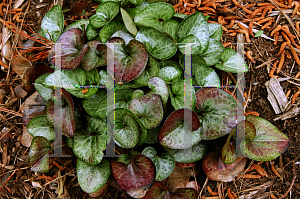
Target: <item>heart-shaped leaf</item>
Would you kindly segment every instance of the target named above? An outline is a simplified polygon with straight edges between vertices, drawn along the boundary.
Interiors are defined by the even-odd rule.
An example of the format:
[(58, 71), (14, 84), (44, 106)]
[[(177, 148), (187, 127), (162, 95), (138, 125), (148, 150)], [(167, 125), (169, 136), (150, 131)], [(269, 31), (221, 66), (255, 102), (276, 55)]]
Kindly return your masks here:
[(207, 146), (205, 142), (200, 142), (200, 143), (194, 146), (187, 149), (181, 150), (168, 150), (168, 152), (172, 154), (174, 157), (176, 162), (185, 163), (192, 163), (197, 161), (203, 158), (206, 154), (207, 150)]
[(111, 1), (109, 1), (107, 2), (102, 3), (97, 7), (96, 12), (96, 14), (92, 15), (89, 20), (90, 23), (92, 27), (96, 29), (104, 26), (114, 19), (114, 18), (119, 12), (119, 4), (115, 2)]
[(143, 86), (148, 86), (148, 82), (152, 76), (153, 77), (156, 76), (159, 72), (159, 66), (155, 58), (152, 57), (154, 56), (149, 55), (148, 60), (147, 66), (146, 67), (142, 73), (135, 79), (134, 80), (135, 83), (140, 85)]
[[(67, 136), (73, 136), (76, 128), (74, 113), (74, 104), (72, 99), (68, 92), (65, 91), (65, 89), (62, 89), (62, 94), (61, 98), (62, 100), (61, 117), (63, 117), (59, 119), (61, 122), (61, 127), (64, 135)], [(55, 125), (55, 113), (54, 106), (55, 108), (54, 101), (50, 99), (50, 100), (47, 101), (46, 109), (45, 109), (47, 117), (48, 120)]]
[(199, 40), (201, 45), (201, 49), (199, 53), (203, 53), (208, 49), (209, 41), (209, 31), (206, 17), (201, 13), (199, 12), (195, 12), (195, 13), (187, 17), (182, 21), (178, 27), (178, 35), (180, 38), (188, 35), (192, 35), (196, 36)]
[(93, 117), (95, 117), (97, 118), (98, 116), (96, 112), (97, 110), (97, 105), (102, 99), (106, 97), (106, 91), (103, 89), (99, 89), (97, 93), (94, 95), (88, 98), (82, 100), (82, 104), (87, 113)]
[(113, 21), (109, 23), (103, 27), (99, 33), (99, 37), (101, 41), (102, 42), (104, 43), (108, 41), (112, 34), (113, 34), (117, 31), (120, 30), (127, 31), (127, 30), (124, 24), (118, 21)]
[(174, 193), (170, 192), (166, 186), (164, 184), (157, 181), (155, 181), (153, 185), (147, 193), (143, 199), (151, 199), (155, 198), (160, 199), (166, 198), (179, 199), (197, 199), (197, 193), (194, 189), (190, 188), (180, 188), (176, 190), (175, 191)]
[[(67, 91), (73, 95), (80, 98), (86, 98), (91, 96), (95, 94), (98, 90), (98, 88), (88, 88), (88, 92), (84, 93), (82, 92), (83, 88), (80, 88), (80, 85), (86, 85), (86, 74), (84, 70), (80, 67), (72, 70), (62, 70), (60, 74), (60, 71), (56, 71), (48, 76), (49, 77), (46, 77), (43, 85), (47, 87), (51, 87), (54, 88), (54, 86), (58, 86), (58, 87), (62, 86)], [(61, 85), (57, 85), (56, 82), (56, 77), (61, 77)]]
[(56, 137), (53, 126), (53, 125), (54, 124), (47, 120), (47, 117), (43, 115), (42, 115), (34, 118), (30, 121), (27, 128), (28, 128), (28, 131), (33, 137), (40, 136), (44, 137), (50, 141), (54, 141), (55, 137)]
[(240, 147), (243, 154), (247, 157), (254, 160), (259, 161), (269, 161), (275, 159), (283, 153), (288, 149), (290, 140), (289, 140), (288, 136), (284, 134), (280, 131), (272, 124), (268, 121), (262, 118), (258, 117), (254, 115), (247, 115), (246, 119), (253, 124), (256, 130), (256, 135), (254, 139), (246, 139), (242, 141)]
[(172, 155), (168, 153), (164, 153), (160, 156), (162, 157), (158, 157), (156, 151), (153, 147), (147, 147), (142, 151), (142, 155), (143, 154), (152, 160), (152, 161), (155, 165), (156, 169), (156, 175), (155, 180), (157, 181), (161, 181), (165, 179), (171, 174), (175, 167), (175, 161), (173, 155)]
[(73, 28), (79, 28), (83, 31), (82, 32), (86, 31), (89, 23), (89, 20), (85, 19), (81, 19), (67, 26), (64, 31), (66, 31)]
[(34, 85), (35, 88), (43, 99), (46, 101), (50, 99), (51, 99), (52, 96), (54, 91), (53, 89), (45, 87), (44, 85), (43, 87), (43, 82), (44, 82), (46, 77), (52, 73), (46, 73), (44, 74), (43, 74), (36, 79)]
[(135, 115), (130, 111), (127, 109), (121, 108), (117, 108), (116, 107), (114, 115), (113, 113), (109, 113), (108, 118), (108, 120), (112, 126), (113, 124), (115, 129), (114, 134), (114, 139), (118, 145), (124, 148), (131, 148), (135, 147), (138, 142), (139, 130), (139, 125), (137, 124), (137, 120), (135, 119)]
[(178, 69), (182, 69), (178, 62), (177, 62), (173, 60), (169, 60), (171, 59), (167, 60), (160, 60), (159, 63), (159, 67), (161, 68), (169, 66), (171, 66)]
[(120, 188), (127, 192), (135, 189), (139, 189), (144, 188), (142, 189), (147, 190), (153, 185), (155, 177), (155, 166), (151, 160), (152, 159), (150, 159), (144, 155), (140, 154), (141, 155), (136, 155), (131, 158), (130, 159), (130, 163), (126, 164), (122, 162), (115, 162), (113, 161), (110, 163), (111, 169), (113, 176), (117, 183)]
[(99, 29), (95, 29), (89, 24), (88, 26), (87, 24), (86, 33), (86, 37), (88, 40), (92, 40), (93, 39), (99, 35), (99, 31), (100, 31)]
[(29, 122), (35, 117), (40, 115), (44, 115), (45, 111), (45, 107), (46, 103), (42, 98), (37, 91), (32, 94), (32, 95), (28, 97), (22, 105), (21, 107), (21, 111), (23, 115), (22, 120), (23, 125), (26, 127), (27, 127)]
[(144, 95), (144, 91), (143, 91), (139, 89), (133, 91), (131, 99), (135, 99), (136, 98)]
[[(94, 119), (90, 120), (94, 122), (89, 124), (92, 125), (96, 125), (92, 123), (97, 123), (97, 127), (96, 131), (90, 134), (87, 133), (83, 131), (77, 131), (74, 136), (73, 141), (74, 139), (73, 150), (73, 151), (76, 157), (87, 164), (92, 165), (96, 165), (100, 163), (103, 158), (103, 152), (106, 148), (106, 124), (103, 120), (92, 118)], [(94, 129), (96, 128), (94, 127), (90, 127)]]
[[(113, 76), (114, 75), (115, 80), (120, 84), (122, 84), (131, 81), (137, 77), (142, 73), (146, 66), (148, 61), (148, 53), (144, 45), (140, 42), (136, 40), (131, 40), (126, 47), (123, 38), (116, 38), (116, 37), (109, 40), (108, 43), (111, 43), (115, 44), (114, 47), (114, 64), (115, 65), (110, 64), (108, 68), (108, 72)], [(114, 66), (114, 68), (109, 67)]]
[(169, 37), (165, 35), (161, 32), (157, 30), (154, 28), (149, 27), (145, 27), (140, 30), (136, 36), (136, 39), (141, 42), (144, 43), (148, 50), (151, 55), (157, 59), (161, 59), (162, 60), (170, 58), (175, 54), (177, 50), (177, 46), (175, 42)]
[(83, 191), (87, 193), (92, 193), (97, 191), (106, 184), (107, 181), (110, 175), (110, 171), (109, 162), (105, 159), (103, 159), (100, 164), (93, 166), (91, 166), (79, 160), (77, 160), (76, 170), (77, 172), (78, 178), (78, 182)]
[(161, 68), (159, 72), (158, 77), (162, 78), (167, 84), (171, 84), (175, 82), (177, 82), (181, 80), (182, 71), (181, 69), (170, 66), (165, 67)]
[[(201, 139), (200, 132), (200, 122), (198, 117), (196, 113), (189, 109), (182, 108), (184, 109), (179, 109), (173, 112), (169, 115), (159, 133), (158, 138), (159, 141), (162, 146), (171, 149), (187, 149), (199, 143)], [(185, 114), (188, 115), (189, 120), (185, 121)]]
[(221, 39), (223, 31), (223, 29), (221, 25), (216, 23), (208, 23), (209, 34), (210, 38), (215, 39), (219, 41)]
[(220, 59), (220, 56), (222, 52), (224, 49), (223, 44), (219, 41), (214, 39), (210, 39), (209, 42), (209, 46), (206, 52), (201, 54), (201, 57), (205, 60), (207, 65), (210, 66), (214, 65), (218, 63)]
[(61, 65), (62, 69), (73, 69), (77, 68), (80, 64), (86, 52), (89, 48), (89, 46), (85, 44), (82, 44), (81, 36), (83, 32), (78, 28), (74, 28), (67, 31), (60, 35), (56, 42), (56, 45), (52, 47), (49, 53), (48, 59), (51, 64), (55, 65), (55, 46), (60, 45), (61, 47), (61, 53), (59, 57), (61, 60)]
[(195, 69), (195, 77), (197, 84), (197, 85), (202, 86), (214, 86), (212, 87), (220, 86), (221, 84), (220, 80), (218, 75), (214, 69), (203, 64), (199, 64)]
[(86, 77), (86, 85), (99, 85), (100, 77), (98, 72), (96, 68), (92, 68), (94, 69), (88, 70), (90, 71), (84, 70)]
[(170, 91), (171, 103), (175, 110), (180, 109), (186, 107), (185, 103), (186, 99), (187, 101), (186, 96), (189, 91), (191, 98), (191, 107), (188, 107), (193, 110), (194, 109), (196, 105), (196, 101), (195, 90), (193, 86), (189, 83), (182, 80), (183, 81), (176, 82), (171, 85)]
[(172, 18), (175, 13), (175, 11), (171, 4), (163, 3), (155, 3), (147, 6), (138, 13), (135, 16), (134, 21), (138, 27), (150, 27), (154, 28), (159, 31), (163, 32), (163, 30), (162, 23), (166, 20)]
[(82, 60), (82, 65), (84, 69), (89, 71), (90, 70), (99, 66), (103, 66), (107, 64), (107, 48), (105, 45), (100, 43), (100, 41), (91, 41), (86, 44), (90, 47), (89, 49), (84, 56)]
[(211, 180), (225, 182), (230, 182), (234, 180), (237, 175), (243, 173), (247, 160), (247, 158), (243, 157), (238, 157), (236, 161), (234, 163), (230, 164), (225, 164), (222, 160), (220, 150), (218, 150), (210, 153), (203, 159), (202, 166), (204, 172)]
[(130, 40), (134, 39), (129, 33), (122, 30), (117, 30), (112, 36), (111, 34), (111, 38), (115, 37), (119, 37), (123, 39), (125, 43), (126, 46), (130, 41)]
[(230, 132), (236, 125), (236, 121), (239, 122), (244, 119), (241, 116), (237, 117), (237, 111), (243, 111), (243, 107), (229, 94), (221, 89), (215, 88), (203, 88), (198, 90), (196, 94), (197, 102), (197, 107), (200, 111), (202, 116), (202, 133), (201, 137), (205, 140), (210, 140), (218, 138), (230, 133)]
[(244, 136), (246, 140), (252, 140), (254, 139), (256, 135), (256, 131), (254, 126), (251, 122), (243, 120), (237, 124), (237, 127), (234, 127), (228, 136), (227, 140), (223, 147), (222, 148), (221, 153), (222, 159), (225, 164), (230, 164), (236, 161), (237, 157), (236, 145), (236, 141), (232, 141), (233, 139), (236, 140), (236, 134)]
[(43, 18), (42, 22), (41, 23), (41, 29), (43, 37), (54, 42), (56, 42), (58, 38), (61, 34), (63, 32), (64, 26), (64, 18), (61, 6), (59, 5), (55, 5), (49, 10)]
[(134, 8), (127, 8), (125, 9), (128, 14), (129, 14), (132, 19), (134, 19), (135, 15), (141, 10), (136, 7)]
[(128, 108), (128, 109), (138, 117), (147, 129), (151, 129), (157, 127), (160, 123), (162, 121), (163, 115), (163, 108), (161, 100), (161, 97), (157, 94), (146, 94), (148, 95), (143, 95), (135, 98), (129, 103)]
[(248, 72), (248, 67), (241, 55), (239, 54), (234, 50), (230, 48), (225, 48), (221, 54), (220, 56), (221, 62), (215, 64), (215, 67), (221, 70), (228, 72), (237, 73), (241, 73)]
[(185, 54), (186, 49), (184, 48), (191, 48), (191, 54), (193, 55), (197, 55), (200, 51), (201, 53), (201, 45), (199, 39), (194, 35), (191, 34), (183, 37), (182, 37), (178, 40), (178, 44), (180, 52), (183, 54)]
[(144, 3), (144, 0), (129, 0), (132, 4), (137, 5), (137, 6), (142, 4), (143, 1)]
[(29, 166), (30, 166), (32, 171), (39, 172), (48, 172), (49, 170), (49, 152), (51, 149), (50, 143), (47, 139), (43, 137), (37, 136), (32, 139), (30, 149), (28, 156), (28, 160)]
[(147, 1), (144, 1), (141, 5), (135, 7), (140, 10), (140, 11), (149, 5), (153, 4)]
[(149, 80), (148, 85), (148, 87), (152, 90), (148, 93), (151, 94), (159, 94), (161, 96), (162, 100), (164, 106), (166, 106), (166, 104), (168, 100), (170, 93), (169, 95), (169, 90), (167, 85), (165, 81), (161, 78), (157, 77), (153, 77)]
[(130, 33), (134, 35), (136, 35), (138, 31), (135, 24), (129, 14), (122, 8), (120, 8), (121, 13), (123, 21), (125, 25), (125, 26)]
[(163, 21), (162, 25), (163, 31), (164, 32), (169, 35), (176, 41), (178, 40), (177, 29), (179, 25), (179, 22), (175, 20), (170, 19), (168, 20)]
[[(101, 134), (102, 136), (103, 128), (103, 122), (105, 122), (106, 121), (101, 119), (95, 118), (91, 118), (88, 123), (88, 125), (86, 129), (87, 134), (92, 135), (97, 134)], [(107, 129), (106, 139), (106, 143), (110, 143), (112, 136), (110, 129), (110, 126), (107, 126), (108, 131)], [(101, 143), (103, 142), (101, 139)]]

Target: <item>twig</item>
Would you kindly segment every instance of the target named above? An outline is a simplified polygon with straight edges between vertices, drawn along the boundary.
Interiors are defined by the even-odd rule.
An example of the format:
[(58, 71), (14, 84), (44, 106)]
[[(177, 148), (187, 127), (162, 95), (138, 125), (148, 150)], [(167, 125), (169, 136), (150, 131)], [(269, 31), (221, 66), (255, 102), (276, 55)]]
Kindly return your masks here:
[(2, 190), (8, 182), (12, 176), (13, 176), (16, 171), (15, 169), (13, 172), (6, 180), (0, 188), (0, 193)]
[(279, 198), (282, 199), (286, 198), (286, 197), (291, 190), (293, 186), (296, 179), (295, 166), (295, 161), (293, 161), (293, 179), (291, 184), (289, 188), (282, 197)]
[(206, 177), (205, 183), (204, 183), (200, 192), (198, 196), (198, 199), (200, 199), (201, 196), (204, 189), (208, 182), (208, 179), (210, 178)]
[(20, 113), (4, 108), (0, 107), (0, 113), (2, 111), (10, 114), (17, 115), (15, 116), (23, 117), (23, 115), (24, 114)]
[(256, 67), (254, 68), (256, 69), (260, 68), (266, 65), (267, 65), (277, 59), (275, 58), (271, 60), (263, 63)]

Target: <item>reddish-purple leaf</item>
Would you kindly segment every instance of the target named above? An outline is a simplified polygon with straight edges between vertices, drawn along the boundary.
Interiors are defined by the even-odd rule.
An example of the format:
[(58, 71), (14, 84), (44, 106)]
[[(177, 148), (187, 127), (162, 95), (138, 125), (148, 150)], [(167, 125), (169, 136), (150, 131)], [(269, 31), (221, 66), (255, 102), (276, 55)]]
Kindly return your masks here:
[(55, 44), (50, 51), (48, 59), (51, 64), (55, 65), (55, 47), (59, 47), (61, 51), (60, 56), (57, 58), (61, 59), (61, 65), (62, 69), (73, 69), (77, 68), (80, 64), (86, 52), (89, 48), (90, 47), (86, 44), (82, 44), (81, 36), (82, 34), (82, 30), (78, 28), (73, 28), (66, 31), (62, 34), (60, 36), (57, 40)]
[(154, 163), (147, 157), (144, 155), (140, 154), (132, 157), (128, 165), (122, 162), (116, 162), (112, 161), (111, 164), (111, 169), (113, 176), (115, 179), (119, 187), (124, 190), (127, 191), (134, 189), (138, 189), (142, 188), (149, 189), (152, 185), (155, 179), (155, 173), (156, 171)]
[(202, 167), (205, 174), (211, 179), (216, 181), (229, 182), (233, 181), (236, 176), (244, 171), (244, 168), (246, 164), (247, 158), (243, 157), (238, 157), (236, 161), (234, 163), (230, 164), (225, 164), (222, 160), (221, 156), (221, 152), (219, 149), (208, 154), (203, 160)]
[[(62, 123), (62, 130), (64, 135), (69, 136), (73, 136), (75, 132), (76, 127), (74, 113), (74, 104), (72, 99), (69, 93), (63, 89), (62, 90), (62, 97), (63, 103), (61, 111), (62, 111), (62, 119), (61, 117)], [(50, 100), (49, 99), (46, 106), (46, 111), (47, 117), (55, 126), (54, 117), (54, 101)]]
[[(116, 37), (109, 39), (108, 43), (115, 44), (114, 47), (114, 64), (115, 65), (109, 64), (108, 71), (112, 76), (114, 72), (114, 77), (116, 81), (120, 84), (122, 84), (131, 81), (136, 78), (143, 72), (146, 67), (148, 60), (148, 52), (144, 44), (134, 39), (130, 41), (127, 45), (126, 47), (125, 42), (122, 38)], [(114, 68), (110, 67), (114, 66)]]
[(22, 120), (23, 120), (23, 124), (26, 128), (31, 119), (32, 119), (37, 116), (45, 114), (45, 107), (46, 103), (39, 94), (38, 92), (35, 92), (25, 100), (21, 107), (21, 111), (23, 115)]

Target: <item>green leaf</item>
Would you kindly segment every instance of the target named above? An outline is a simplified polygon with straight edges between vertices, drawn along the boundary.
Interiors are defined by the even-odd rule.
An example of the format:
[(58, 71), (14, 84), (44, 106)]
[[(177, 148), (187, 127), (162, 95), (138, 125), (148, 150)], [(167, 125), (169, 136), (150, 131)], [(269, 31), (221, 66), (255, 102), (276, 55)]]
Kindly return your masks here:
[(158, 76), (159, 77), (163, 79), (167, 84), (171, 84), (175, 82), (177, 82), (181, 80), (182, 70), (174, 67), (172, 66), (168, 66), (161, 68), (159, 73)]
[(169, 93), (168, 85), (166, 83), (162, 78), (158, 77), (153, 77), (149, 80), (148, 85), (148, 87), (152, 90), (147, 94), (159, 94), (161, 96), (164, 107), (165, 107), (168, 100), (170, 94)]
[(93, 39), (97, 36), (98, 36), (100, 30), (99, 29), (95, 29), (89, 24), (88, 26), (87, 24), (86, 32), (86, 36), (88, 40), (92, 40)]
[(73, 151), (76, 157), (87, 164), (92, 165), (96, 165), (100, 163), (104, 156), (103, 152), (106, 148), (106, 123), (100, 119), (96, 119), (94, 118), (98, 124), (98, 128), (96, 129), (99, 130), (95, 132), (96, 135), (85, 133), (87, 132), (81, 131), (77, 131), (74, 136), (73, 141), (74, 139), (73, 150)]
[(192, 163), (197, 161), (201, 159), (206, 155), (207, 149), (208, 148), (206, 143), (204, 142), (200, 142), (200, 143), (187, 149), (181, 150), (168, 150), (168, 152), (172, 154), (174, 157), (176, 162), (185, 163)]
[(178, 35), (180, 38), (191, 34), (195, 36), (199, 39), (201, 46), (201, 51), (198, 53), (203, 53), (208, 49), (209, 41), (209, 32), (207, 20), (203, 14), (199, 12), (195, 12), (195, 13), (187, 17), (182, 21), (178, 27)]
[(99, 37), (101, 41), (102, 42), (104, 43), (108, 41), (108, 40), (111, 36), (114, 33), (118, 30), (120, 30), (127, 31), (127, 30), (124, 24), (118, 21), (113, 21), (109, 23), (103, 27), (99, 33)]
[[(159, 133), (158, 138), (159, 141), (162, 146), (171, 149), (187, 149), (199, 143), (201, 139), (200, 130), (200, 122), (198, 117), (197, 114), (189, 109), (178, 109), (169, 115)], [(189, 114), (192, 116), (189, 121), (185, 121), (185, 114)]]
[(164, 153), (160, 156), (162, 157), (158, 157), (156, 151), (153, 147), (147, 147), (142, 151), (142, 155), (143, 154), (152, 160), (152, 161), (155, 165), (156, 169), (156, 175), (155, 180), (157, 181), (161, 181), (167, 178), (173, 171), (175, 167), (175, 161), (173, 155), (172, 155), (168, 153)]
[(82, 31), (83, 33), (86, 29), (87, 31), (88, 23), (89, 25), (89, 20), (87, 19), (81, 19), (67, 26), (64, 31), (66, 31), (73, 28), (80, 28)]
[(119, 37), (121, 38), (125, 41), (125, 45), (127, 45), (130, 41), (134, 39), (131, 34), (122, 30), (117, 30), (112, 36), (111, 34), (111, 38), (115, 37)]
[(274, 160), (288, 149), (290, 140), (289, 140), (288, 136), (284, 134), (280, 131), (272, 124), (268, 121), (262, 118), (252, 115), (247, 115), (246, 120), (250, 122), (254, 125), (256, 131), (256, 135), (254, 139), (246, 139), (241, 142), (240, 148), (242, 153), (247, 157), (256, 161), (267, 161)]
[(222, 53), (221, 52), (220, 58), (222, 62), (215, 64), (215, 67), (221, 70), (228, 72), (237, 73), (241, 73), (248, 72), (248, 67), (241, 55), (237, 53), (237, 52), (230, 48), (225, 48)]
[(103, 99), (106, 98), (106, 91), (103, 89), (99, 89), (97, 93), (94, 95), (88, 98), (82, 100), (82, 104), (87, 113), (93, 117), (97, 118), (98, 116), (96, 112), (97, 108), (97, 104)]
[(114, 125), (114, 130), (115, 128), (114, 135), (114, 139), (118, 145), (124, 148), (131, 148), (135, 147), (138, 142), (139, 128), (139, 127), (136, 121), (133, 113), (127, 109), (121, 108), (116, 108), (115, 111), (115, 120), (113, 117), (114, 114), (110, 113), (108, 115), (108, 120), (111, 125), (115, 124)]
[(121, 84), (129, 82), (136, 78), (142, 73), (146, 66), (148, 61), (148, 53), (145, 46), (140, 42), (136, 40), (131, 40), (125, 47), (125, 41), (121, 38), (116, 38), (116, 37), (109, 40), (108, 43), (112, 43), (116, 45), (114, 45), (114, 52), (114, 64), (109, 64), (107, 70), (114, 78), (117, 83)]
[(86, 71), (84, 71), (86, 75), (86, 85), (99, 85), (100, 77), (98, 72), (96, 68), (92, 69), (88, 71), (84, 70)]
[(197, 55), (200, 51), (201, 53), (201, 45), (199, 39), (194, 35), (191, 34), (180, 38), (178, 41), (179, 44), (178, 44), (180, 52), (183, 54), (185, 54), (185, 47), (190, 48), (191, 48), (191, 54), (193, 55)]
[(52, 88), (48, 88), (44, 86), (43, 87), (43, 82), (44, 82), (46, 77), (50, 75), (52, 73), (47, 73), (40, 75), (35, 81), (34, 86), (35, 88), (43, 99), (45, 101), (49, 100), (49, 98), (50, 100), (54, 91)]
[(137, 6), (141, 5), (144, 1), (145, 0), (129, 0), (131, 3)]
[(91, 166), (79, 160), (77, 160), (76, 170), (77, 172), (78, 178), (78, 182), (83, 191), (87, 193), (92, 193), (97, 191), (106, 184), (107, 181), (110, 175), (110, 169), (109, 162), (105, 159), (103, 159), (99, 165)]
[(255, 33), (255, 37), (259, 37), (263, 35), (263, 30), (259, 30), (259, 31)]
[(142, 96), (144, 95), (144, 91), (139, 89), (135, 90), (134, 89), (134, 93), (133, 91), (131, 99), (133, 99), (137, 97)]
[(56, 42), (56, 41), (63, 31), (64, 27), (64, 18), (61, 6), (59, 5), (55, 5), (47, 12), (43, 19), (41, 23), (41, 29), (43, 37), (54, 42)]
[(200, 54), (202, 58), (206, 61), (207, 66), (211, 66), (217, 64), (219, 62), (221, 53), (222, 53), (224, 49), (223, 44), (219, 41), (214, 39), (210, 39), (209, 46), (206, 52), (201, 54)]
[(30, 121), (27, 128), (30, 135), (34, 136), (32, 137), (40, 136), (44, 137), (50, 141), (54, 141), (54, 140), (56, 136), (54, 131), (53, 124), (49, 121), (48, 121), (46, 116), (45, 115), (41, 115), (34, 118)]
[(161, 97), (157, 94), (146, 94), (148, 95), (143, 95), (135, 98), (129, 103), (128, 108), (130, 111), (138, 117), (147, 129), (151, 129), (157, 127), (160, 123), (162, 121), (163, 115), (163, 108), (161, 100)]
[(148, 144), (154, 144), (158, 142), (158, 136), (159, 132), (163, 125), (162, 121), (156, 128), (152, 129), (148, 129), (147, 132), (148, 135), (146, 141), (144, 141)]
[(47, 139), (43, 137), (37, 136), (32, 139), (30, 149), (28, 156), (28, 162), (30, 167), (32, 167), (31, 170), (37, 172), (49, 172), (49, 152), (51, 149), (50, 143)]
[(163, 31), (162, 22), (169, 19), (172, 18), (175, 13), (175, 11), (172, 5), (171, 4), (163, 3), (155, 3), (147, 6), (138, 13), (136, 15), (134, 19), (134, 21), (138, 27), (151, 27), (156, 29), (157, 30), (162, 32)]
[(91, 25), (94, 29), (100, 28), (104, 26), (114, 19), (114, 18), (119, 12), (119, 4), (115, 2), (111, 1), (109, 1), (107, 2), (102, 3), (97, 7), (96, 12), (96, 14), (92, 15), (89, 20)]
[(203, 88), (198, 90), (196, 94), (197, 102), (197, 107), (202, 116), (202, 134), (201, 136), (203, 140), (210, 140), (218, 138), (230, 133), (230, 132), (236, 125), (236, 121), (239, 122), (244, 119), (241, 116), (237, 117), (237, 111), (243, 111), (243, 107), (229, 94), (221, 89), (215, 88)]
[(223, 29), (221, 25), (216, 23), (208, 23), (209, 32), (210, 38), (215, 39), (219, 41), (221, 39), (223, 31)]
[(214, 69), (205, 65), (198, 65), (198, 66), (195, 70), (195, 78), (198, 86), (211, 86), (216, 87), (221, 85), (221, 83), (218, 75)]
[(162, 25), (163, 31), (164, 32), (169, 35), (176, 41), (178, 40), (177, 29), (179, 25), (179, 22), (175, 20), (170, 19), (168, 20), (163, 21)]
[(162, 60), (170, 58), (175, 54), (177, 50), (177, 46), (175, 42), (169, 37), (160, 32), (153, 28), (147, 27), (146, 28), (142, 28), (138, 33), (136, 37), (136, 39), (144, 43), (148, 50), (151, 55), (157, 59), (161, 59)]
[(84, 56), (82, 60), (82, 67), (86, 70), (88, 71), (95, 68), (99, 66), (105, 66), (107, 63), (107, 47), (99, 41), (95, 41), (95, 40), (87, 43), (87, 44), (90, 48), (89, 49)]
[(185, 101), (186, 95), (185, 93), (189, 92), (192, 94), (190, 94), (192, 98), (191, 105), (189, 108), (193, 110), (194, 109), (196, 105), (196, 101), (195, 90), (193, 86), (188, 82), (184, 82), (184, 80), (181, 80), (181, 81), (173, 83), (170, 87), (171, 87), (170, 90), (171, 103), (175, 110), (183, 108), (185, 108)]
[(128, 14), (129, 14), (132, 19), (134, 19), (135, 15), (140, 11), (139, 9), (135, 7), (136, 8), (127, 8), (125, 9)]
[(123, 21), (127, 29), (131, 34), (136, 35), (138, 31), (135, 24), (129, 14), (122, 8), (120, 8), (122, 17), (123, 19)]

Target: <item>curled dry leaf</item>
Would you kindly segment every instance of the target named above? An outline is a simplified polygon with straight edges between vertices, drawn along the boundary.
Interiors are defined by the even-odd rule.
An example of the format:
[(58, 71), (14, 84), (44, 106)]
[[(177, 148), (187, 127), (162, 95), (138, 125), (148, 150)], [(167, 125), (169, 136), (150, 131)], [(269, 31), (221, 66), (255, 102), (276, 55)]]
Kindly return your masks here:
[(15, 71), (20, 78), (23, 79), (23, 77), (27, 69), (32, 67), (32, 65), (30, 61), (26, 58), (22, 57), (16, 57), (11, 60), (11, 62), (12, 70)]
[(208, 154), (203, 160), (202, 167), (205, 174), (211, 179), (217, 181), (225, 182), (229, 182), (233, 181), (236, 176), (244, 171), (244, 168), (246, 164), (247, 158), (243, 157), (238, 157), (236, 161), (234, 163), (230, 164), (225, 164), (222, 160), (220, 150), (216, 150)]
[(31, 142), (33, 138), (34, 137), (30, 135), (28, 131), (27, 126), (26, 128), (23, 124), (23, 131), (21, 139), (21, 144), (26, 147), (30, 147), (31, 146)]

